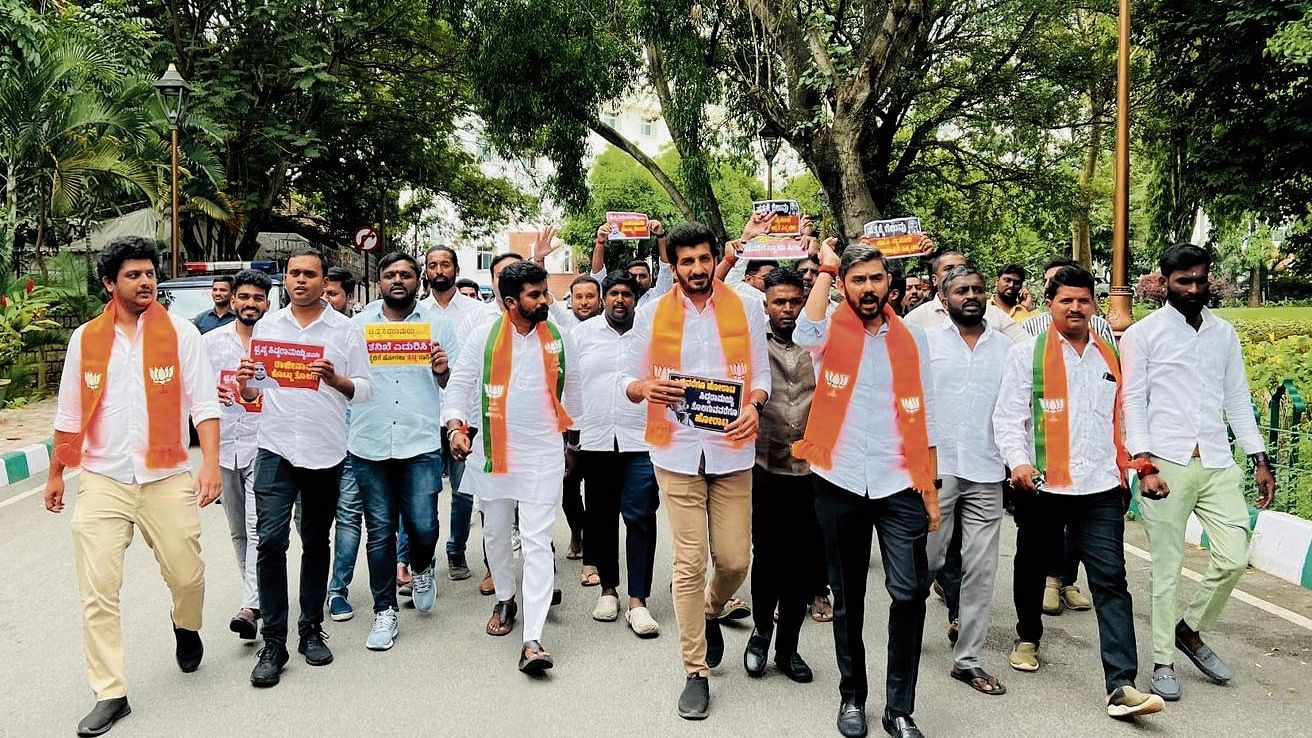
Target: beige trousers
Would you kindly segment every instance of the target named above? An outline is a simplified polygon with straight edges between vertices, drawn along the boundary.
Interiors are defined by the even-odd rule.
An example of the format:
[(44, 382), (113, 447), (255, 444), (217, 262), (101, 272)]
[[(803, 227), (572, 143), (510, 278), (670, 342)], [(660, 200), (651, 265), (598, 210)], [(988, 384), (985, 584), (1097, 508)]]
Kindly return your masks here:
[(75, 560), (83, 609), (83, 639), (88, 676), (98, 701), (125, 696), (126, 688), (120, 601), (125, 551), (132, 541), (134, 525), (153, 552), (173, 599), (172, 620), (177, 627), (197, 631), (201, 629), (204, 588), (204, 571), (200, 543), (201, 523), (192, 474), (185, 473), (147, 484), (126, 484), (86, 471), (81, 478), (73, 519)]
[[(656, 467), (655, 472), (670, 524), (674, 552), (673, 598), (686, 674), (710, 675), (706, 660), (705, 621), (717, 615), (745, 580), (750, 566), (752, 469), (720, 475), (689, 475), (672, 472)], [(715, 571), (707, 584), (708, 552)]]

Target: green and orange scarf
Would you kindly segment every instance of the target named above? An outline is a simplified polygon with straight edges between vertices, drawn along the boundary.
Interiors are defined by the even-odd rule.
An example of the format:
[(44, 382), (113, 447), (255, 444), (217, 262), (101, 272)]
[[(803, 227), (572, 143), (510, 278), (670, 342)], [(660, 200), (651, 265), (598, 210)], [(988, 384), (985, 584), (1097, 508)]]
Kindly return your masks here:
[[(1048, 485), (1067, 487), (1073, 484), (1070, 468), (1070, 456), (1071, 452), (1068, 385), (1063, 351), (1058, 332), (1050, 329), (1036, 339), (1034, 348), (1032, 404), (1035, 439), (1036, 466), (1044, 472)], [(1129, 456), (1123, 442), (1122, 427), (1121, 394), (1123, 387), (1118, 352), (1091, 332), (1090, 340), (1101, 354), (1116, 383), (1116, 393), (1113, 414), (1113, 433), (1117, 465), (1124, 485)]]
[[(743, 301), (735, 291), (719, 280), (714, 280), (712, 298), (715, 302), (715, 314), (720, 341), (727, 367), (734, 380), (743, 382), (744, 392), (750, 393), (751, 385), (751, 365), (750, 332)], [(659, 300), (653, 318), (648, 377), (665, 378), (680, 370), (685, 311), (683, 289), (677, 285)], [(675, 425), (669, 418), (664, 405), (648, 402), (645, 440), (654, 447), (663, 448), (670, 445)], [(740, 447), (752, 441), (745, 441), (733, 445)]]
[[(484, 452), (485, 456), (484, 473), (505, 474), (509, 469), (506, 410), (508, 388), (511, 375), (513, 351), (512, 324), (503, 313), (493, 325), (484, 348), (483, 370), (480, 394)], [(574, 423), (560, 401), (565, 382), (566, 363), (562, 338), (557, 328), (544, 320), (536, 324), (535, 331), (540, 343), (545, 374), (549, 383), (555, 377), (554, 387), (549, 384), (547, 388), (555, 413), (558, 431), (563, 433)]]
[[(142, 369), (148, 416), (148, 443), (145, 459), (147, 469), (170, 469), (186, 462), (189, 458), (182, 442), (182, 405), (184, 392), (179, 372), (178, 341), (176, 331), (166, 310), (157, 302), (152, 302), (145, 311), (142, 326), (143, 364)], [(111, 300), (102, 313), (87, 324), (82, 333), (80, 351), (80, 376), (81, 424), (78, 433), (56, 450), (57, 456), (68, 468), (81, 466), (83, 446), (88, 437), (95, 439), (99, 432), (100, 405), (109, 382), (108, 367), (115, 337), (115, 326), (118, 313), (117, 301)]]
[[(833, 314), (817, 386), (804, 437), (793, 445), (793, 456), (822, 469), (832, 469), (833, 455), (854, 391), (864, 349), (866, 333), (864, 323), (845, 300)], [(937, 474), (936, 459), (930, 449), (925, 414), (925, 399), (920, 368), (919, 349), (911, 332), (889, 306), (885, 305), (883, 317), (888, 326), (887, 344), (899, 431), (902, 437), (904, 462), (912, 481), (912, 487), (922, 494), (934, 494)]]

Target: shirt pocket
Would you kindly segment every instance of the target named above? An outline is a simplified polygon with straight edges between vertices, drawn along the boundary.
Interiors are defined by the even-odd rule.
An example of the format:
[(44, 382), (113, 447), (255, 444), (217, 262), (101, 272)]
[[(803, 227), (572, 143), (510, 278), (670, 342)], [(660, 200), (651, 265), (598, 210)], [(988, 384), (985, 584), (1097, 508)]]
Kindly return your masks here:
[(1098, 417), (1110, 422), (1113, 416), (1117, 395), (1118, 386), (1116, 382), (1111, 381), (1104, 376), (1100, 376), (1094, 380), (1094, 385), (1092, 394), (1094, 403), (1094, 409)]

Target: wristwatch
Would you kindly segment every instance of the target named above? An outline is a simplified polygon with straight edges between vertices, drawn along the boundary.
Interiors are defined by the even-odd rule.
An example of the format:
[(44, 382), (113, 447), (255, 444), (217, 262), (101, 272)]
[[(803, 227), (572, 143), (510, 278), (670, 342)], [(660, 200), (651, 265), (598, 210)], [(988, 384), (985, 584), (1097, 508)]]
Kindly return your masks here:
[(468, 425), (462, 425), (457, 427), (448, 429), (447, 432), (447, 439), (449, 443), (455, 434), (460, 433), (468, 434)]

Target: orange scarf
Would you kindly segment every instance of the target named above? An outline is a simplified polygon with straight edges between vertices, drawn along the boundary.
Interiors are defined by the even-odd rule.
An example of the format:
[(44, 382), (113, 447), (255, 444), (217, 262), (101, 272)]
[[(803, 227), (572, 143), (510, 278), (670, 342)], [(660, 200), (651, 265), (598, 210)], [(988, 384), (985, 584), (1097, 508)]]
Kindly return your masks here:
[[(513, 353), (512, 322), (503, 314), (492, 327), (485, 349), (481, 397), (484, 437), (485, 473), (504, 474), (509, 471), (506, 412), (507, 392), (511, 375)], [(565, 381), (565, 358), (561, 336), (555, 326), (544, 321), (536, 324), (535, 331), (540, 343), (548, 393), (554, 408), (558, 431), (564, 433), (574, 423), (560, 401)]]
[[(719, 280), (714, 280), (712, 298), (715, 302), (715, 313), (720, 341), (729, 373), (734, 381), (743, 381), (744, 393), (750, 393), (751, 381), (751, 361), (749, 329), (744, 305), (737, 293)], [(680, 370), (685, 311), (683, 290), (677, 285), (659, 300), (653, 320), (649, 365), (649, 377), (666, 378)], [(654, 447), (665, 448), (671, 443), (674, 425), (668, 416), (666, 406), (649, 402), (645, 440)], [(744, 441), (733, 446), (741, 447), (750, 441)]]
[[(181, 414), (184, 391), (179, 376), (178, 341), (175, 329), (167, 312), (158, 302), (152, 302), (146, 310), (141, 324), (143, 352), (143, 371), (148, 419), (148, 442), (145, 461), (148, 469), (169, 469), (186, 462), (189, 458), (182, 442)], [(98, 409), (109, 381), (108, 367), (115, 337), (115, 326), (118, 309), (116, 300), (111, 300), (102, 313), (87, 324), (82, 333), (80, 352), (82, 418), (79, 432), (57, 451), (58, 458), (68, 467), (80, 467), (84, 441), (88, 438), (96, 439), (99, 429)]]
[[(793, 456), (822, 469), (832, 469), (833, 455), (854, 391), (865, 343), (865, 328), (862, 321), (845, 300), (832, 316), (829, 338), (826, 343), (818, 382), (804, 437), (793, 445)], [(934, 493), (937, 473), (935, 459), (930, 450), (924, 413), (925, 401), (920, 370), (919, 349), (911, 332), (886, 304), (883, 317), (888, 326), (887, 344), (899, 430), (902, 437), (904, 460), (914, 489), (923, 494)]]
[[(1068, 385), (1063, 351), (1057, 330), (1049, 329), (1036, 341), (1034, 363), (1033, 406), (1035, 438), (1036, 463), (1045, 473), (1047, 482), (1055, 486), (1069, 486), (1073, 484), (1070, 468), (1070, 442)], [(1113, 433), (1117, 464), (1124, 484), (1129, 458), (1123, 443), (1121, 405), (1122, 382), (1118, 354), (1091, 331), (1090, 340), (1101, 354), (1115, 380), (1116, 386), (1115, 404), (1113, 410)]]

